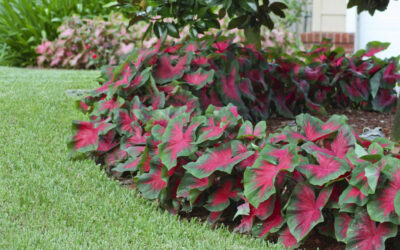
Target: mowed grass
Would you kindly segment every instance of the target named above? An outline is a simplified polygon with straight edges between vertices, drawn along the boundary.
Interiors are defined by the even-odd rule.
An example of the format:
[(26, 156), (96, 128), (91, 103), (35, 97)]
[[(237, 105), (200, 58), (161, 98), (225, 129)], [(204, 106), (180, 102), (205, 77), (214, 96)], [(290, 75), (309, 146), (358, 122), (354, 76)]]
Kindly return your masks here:
[(71, 135), (71, 120), (76, 119), (86, 119), (86, 117), (74, 108), (74, 100), (64, 93), (70, 89), (90, 89), (95, 87), (99, 71), (37, 70), (0, 67), (0, 249), (23, 249), (27, 248), (54, 249), (213, 249), (280, 249), (280, 246), (268, 244), (264, 241), (229, 232), (225, 229), (212, 230), (209, 226), (196, 221), (188, 222), (157, 208), (154, 203), (143, 199), (133, 190), (121, 187), (118, 182), (108, 178), (92, 160), (70, 161), (68, 157), (66, 145)]

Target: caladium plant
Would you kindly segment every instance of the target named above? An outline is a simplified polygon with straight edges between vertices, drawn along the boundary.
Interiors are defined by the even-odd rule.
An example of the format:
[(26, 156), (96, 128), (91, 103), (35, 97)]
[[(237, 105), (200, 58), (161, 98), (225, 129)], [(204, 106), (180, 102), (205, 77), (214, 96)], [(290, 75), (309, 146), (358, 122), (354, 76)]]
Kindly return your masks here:
[[(315, 69), (311, 63), (305, 74), (301, 62), (263, 60), (261, 52), (226, 42), (215, 46), (202, 41), (163, 49), (161, 42), (154, 48), (136, 52), (137, 59), (131, 58), (115, 69), (105, 68), (102, 86), (80, 101), (79, 105), (89, 116), (89, 121), (74, 122), (74, 134), (69, 145), (74, 154), (89, 154), (98, 162), (103, 164), (108, 172), (120, 177), (131, 178), (143, 196), (149, 199), (157, 199), (161, 206), (176, 214), (202, 211), (209, 223), (225, 222), (235, 224), (236, 231), (270, 239), (274, 238), (288, 247), (301, 246), (312, 232), (318, 232), (322, 227), (331, 229), (331, 236), (353, 248), (363, 249), (368, 246), (384, 248), (386, 239), (396, 237), (400, 221), (400, 157), (392, 153), (394, 143), (382, 138), (371, 141), (360, 138), (346, 122), (346, 116), (334, 115), (325, 122), (308, 114), (301, 114), (296, 117), (296, 126), (285, 128), (274, 134), (266, 134), (267, 123), (261, 120), (266, 114), (258, 111), (270, 112), (279, 110), (276, 103), (281, 103), (294, 114), (311, 103), (313, 85), (323, 84), (328, 88), (335, 88), (333, 95), (340, 93), (350, 101), (338, 82), (320, 76), (329, 66)], [(342, 59), (343, 65), (328, 53), (323, 61), (321, 57), (329, 48), (309, 54), (314, 60), (335, 63), (335, 69), (350, 78), (369, 69), (364, 65), (374, 65), (363, 57)], [(279, 101), (271, 94), (279, 92), (281, 81), (288, 87), (293, 76), (298, 84), (293, 90), (297, 93)], [(255, 104), (256, 100), (264, 100), (263, 109)], [(201, 63), (190, 61), (203, 56), (205, 60)], [(304, 83), (306, 79), (314, 82), (311, 86)], [(244, 80), (251, 88), (240, 86)], [(339, 71), (350, 65), (347, 72)], [(386, 74), (397, 75), (389, 69)], [(384, 62), (380, 62), (379, 67), (386, 67)], [(252, 76), (244, 77), (254, 69)], [(281, 93), (289, 91), (286, 87)]]

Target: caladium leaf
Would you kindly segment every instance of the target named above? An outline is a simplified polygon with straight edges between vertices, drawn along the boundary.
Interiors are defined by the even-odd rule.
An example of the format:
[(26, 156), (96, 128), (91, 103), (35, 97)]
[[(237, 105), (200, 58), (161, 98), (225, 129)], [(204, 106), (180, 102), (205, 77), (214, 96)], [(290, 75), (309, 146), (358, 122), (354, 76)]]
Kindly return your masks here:
[(115, 125), (109, 123), (103, 122), (91, 122), (77, 121), (72, 122), (73, 129), (77, 132), (72, 138), (71, 143), (70, 141), (68, 145), (71, 150), (71, 153), (78, 152), (82, 153), (91, 151), (95, 150), (98, 146), (99, 138), (100, 135), (105, 135), (109, 131), (115, 127)]
[(372, 41), (368, 43), (366, 47), (366, 50), (363, 56), (370, 57), (374, 56), (377, 53), (386, 49), (389, 47), (390, 43), (387, 42), (385, 43), (380, 42), (376, 41)]
[(169, 121), (164, 133), (162, 137), (162, 143), (158, 145), (159, 155), (162, 162), (169, 170), (175, 166), (176, 166), (176, 161), (178, 157), (188, 156), (195, 152), (197, 148), (195, 144), (195, 134), (197, 127), (201, 124), (197, 123), (193, 123), (186, 126), (186, 120), (188, 120), (188, 116), (185, 114), (177, 117)]
[(368, 201), (368, 197), (365, 195), (356, 187), (349, 185), (342, 193), (339, 198), (339, 204), (341, 208), (343, 208), (347, 205), (352, 204), (356, 204), (360, 206), (364, 206)]
[(159, 60), (158, 64), (155, 70), (154, 76), (157, 83), (161, 84), (175, 80), (181, 78), (187, 69), (190, 64), (192, 56), (192, 54), (186, 54), (186, 55), (179, 59), (179, 60), (174, 67), (172, 64), (172, 59), (166, 55), (162, 56)]
[(199, 68), (196, 72), (192, 73), (186, 73), (183, 77), (183, 78), (185, 81), (185, 83), (189, 85), (194, 87), (197, 90), (202, 88), (207, 84), (213, 81), (214, 75), (214, 70), (206, 71), (201, 68)]
[(239, 82), (238, 87), (243, 97), (244, 97), (254, 102), (256, 99), (252, 85), (252, 83), (249, 79), (245, 78)]
[(233, 181), (229, 179), (227, 179), (216, 191), (209, 195), (209, 197), (207, 203), (207, 204), (203, 206), (208, 210), (212, 212), (216, 212), (225, 210), (229, 205), (230, 203), (230, 199), (237, 200), (238, 196), (238, 192), (235, 188)]
[(345, 81), (340, 81), (340, 85), (344, 93), (354, 102), (358, 103), (362, 101), (367, 101), (369, 96), (370, 90), (368, 85), (369, 85), (367, 81), (361, 81), (360, 78), (355, 78), (352, 82), (348, 83)]
[(322, 128), (323, 124), (319, 119), (311, 116), (307, 114), (301, 114), (297, 116), (296, 117), (296, 122), (298, 126), (299, 126), (301, 130), (300, 133), (292, 132), (288, 135), (296, 139), (306, 141), (311, 141), (313, 142), (326, 137), (332, 133), (332, 131), (327, 129), (328, 130), (323, 130)]
[(297, 169), (302, 173), (305, 174), (311, 184), (320, 186), (325, 184), (337, 178), (347, 172), (351, 170), (351, 168), (347, 162), (338, 158), (326, 155), (322, 153), (315, 153), (319, 165), (313, 164), (300, 165)]
[(286, 248), (293, 249), (297, 247), (299, 243), (295, 237), (293, 235), (289, 229), (289, 227), (287, 227), (279, 233), (279, 237), (278, 242), (283, 244)]
[(145, 198), (152, 199), (156, 199), (164, 188), (167, 186), (167, 183), (163, 180), (162, 175), (162, 168), (164, 167), (159, 159), (155, 158), (153, 158), (150, 163), (150, 171), (149, 173), (145, 173), (137, 177), (137, 186), (139, 190), (143, 195)]
[(245, 121), (241, 127), (240, 127), (237, 138), (239, 139), (246, 138), (251, 140), (255, 138), (259, 139), (262, 138), (266, 137), (266, 128), (267, 128), (265, 120), (258, 123), (257, 124), (253, 130), (253, 124), (249, 121)]
[(219, 84), (220, 92), (226, 103), (232, 102), (234, 104), (239, 106), (243, 105), (239, 90), (238, 91), (237, 80), (238, 67), (237, 63), (233, 63), (233, 65), (228, 76), (226, 77), (223, 73), (219, 75), (220, 79)]
[(256, 217), (260, 219), (261, 220), (265, 220), (265, 219), (270, 217), (272, 214), (274, 210), (275, 199), (274, 195), (267, 200), (261, 203), (258, 208), (256, 208), (248, 203), (246, 199), (246, 203), (245, 203), (238, 207), (238, 211), (235, 216), (242, 215), (241, 223), (234, 229), (234, 231), (238, 231), (242, 233), (248, 232), (252, 229), (253, 223)]
[[(263, 237), (268, 233), (274, 233), (278, 231), (282, 226), (285, 222), (284, 218), (282, 216), (281, 211), (281, 207), (279, 199), (275, 199), (273, 211), (273, 213), (265, 219), (262, 223), (259, 228), (257, 227), (254, 231), (253, 233), (259, 237)], [(261, 206), (262, 202), (260, 205)]]
[(113, 99), (105, 99), (95, 103), (94, 108), (97, 112), (95, 112), (97, 116), (98, 115), (103, 114), (107, 114), (107, 113), (117, 109), (118, 108), (123, 105), (123, 100), (115, 98), (111, 98)]
[(213, 224), (214, 224), (218, 221), (221, 216), (223, 212), (224, 211), (218, 211), (214, 212), (211, 212), (207, 218), (208, 223)]
[(375, 168), (372, 163), (365, 161), (366, 162), (359, 163), (354, 167), (351, 174), (351, 178), (349, 184), (358, 188), (364, 195), (372, 194), (376, 191), (370, 189), (370, 187), (368, 184), (368, 180), (365, 174), (365, 172), (366, 168), (370, 167)]
[(351, 222), (347, 232), (347, 244), (346, 249), (361, 249), (366, 250), (385, 249), (385, 243), (386, 239), (397, 236), (397, 226), (393, 224), (388, 222), (382, 223), (377, 225), (375, 221), (371, 220), (367, 212), (365, 212), (362, 208), (355, 213), (355, 219)]
[(138, 170), (140, 163), (142, 163), (144, 158), (143, 155), (136, 155), (138, 156), (133, 156), (125, 162), (120, 164), (115, 168), (114, 167), (113, 171), (122, 172), (135, 172)]
[(334, 157), (335, 156), (341, 159), (344, 159), (349, 149), (355, 146), (356, 140), (352, 133), (350, 128), (341, 128), (338, 133), (334, 140), (332, 141), (331, 145), (331, 149), (334, 153)]
[(301, 241), (313, 228), (315, 226), (324, 220), (322, 213), (322, 210), (330, 197), (332, 190), (332, 186), (322, 189), (319, 194), (318, 198), (315, 197), (315, 192), (313, 189), (313, 187), (305, 183), (298, 183), (295, 188), (288, 203), (286, 211), (287, 219), (287, 223), (291, 233), (293, 234), (297, 241)]
[(238, 168), (243, 170), (253, 165), (255, 161), (258, 157), (259, 153), (257, 150), (253, 151), (250, 150), (249, 147), (248, 147), (239, 141), (234, 141), (232, 144), (233, 155), (235, 156), (239, 154), (250, 152), (252, 153), (249, 157), (240, 162), (237, 166)]
[(348, 120), (346, 116), (344, 115), (340, 115), (334, 114), (321, 126), (322, 130), (326, 130), (335, 131), (342, 127), (342, 126), (346, 125), (347, 120)]
[(180, 107), (185, 106), (186, 108), (186, 112), (189, 113), (195, 113), (200, 110), (199, 109), (200, 105), (197, 97), (193, 95), (193, 93), (189, 91), (179, 88), (168, 100), (166, 104), (169, 106), (170, 105), (174, 106), (175, 107)]
[(181, 181), (178, 188), (177, 193), (177, 197), (189, 197), (191, 192), (194, 190), (204, 191), (211, 184), (208, 177), (203, 178), (199, 179), (190, 174), (191, 173), (186, 172)]
[(257, 208), (260, 203), (268, 199), (271, 195), (275, 193), (275, 188), (274, 184), (276, 177), (280, 171), (287, 171), (291, 172), (299, 162), (299, 159), (294, 148), (286, 147), (282, 149), (278, 149), (268, 145), (266, 145), (254, 163), (252, 167), (246, 169), (244, 175), (244, 192), (245, 196), (253, 206)]
[(352, 172), (351, 178), (349, 183), (353, 186), (357, 187), (364, 195), (374, 194), (376, 189), (381, 172), (382, 168), (386, 165), (387, 161), (385, 158), (380, 161), (374, 164), (370, 163), (372, 162), (365, 161), (357, 163)]
[(230, 124), (230, 122), (227, 118), (226, 116), (220, 120), (218, 120), (212, 117), (209, 117), (206, 122), (204, 126), (200, 128), (200, 133), (198, 139), (196, 143), (201, 143), (205, 141), (219, 139), (223, 134), (227, 128)]
[(367, 205), (368, 212), (370, 216), (374, 221), (383, 222), (391, 222), (400, 225), (400, 216), (396, 213), (394, 200), (395, 202), (396, 195), (400, 190), (400, 168), (399, 159), (389, 158), (385, 166), (382, 171), (388, 179), (388, 181), (383, 188), (378, 191), (373, 200), (370, 201)]
[(285, 96), (280, 92), (276, 92), (276, 90), (272, 95), (272, 101), (274, 102), (277, 112), (284, 117), (289, 118), (293, 118), (294, 116), (291, 110), (287, 105)]
[(335, 216), (334, 229), (335, 227), (335, 235), (337, 240), (346, 243), (347, 233), (349, 227), (351, 222), (353, 219), (349, 214), (345, 213), (340, 213)]
[(377, 95), (372, 101), (372, 106), (375, 111), (384, 112), (386, 112), (392, 110), (395, 106), (397, 98), (396, 94), (386, 89), (380, 89)]
[(139, 88), (145, 84), (149, 79), (151, 70), (152, 70), (152, 67), (148, 67), (139, 74), (134, 77), (131, 81), (129, 85), (129, 90), (135, 90)]
[(208, 148), (204, 154), (198, 158), (196, 162), (192, 162), (187, 164), (183, 167), (189, 172), (197, 178), (202, 178), (207, 177), (211, 175), (216, 171), (222, 171), (227, 173), (231, 173), (233, 167), (237, 164), (250, 156), (254, 153), (252, 152), (241, 153), (234, 156), (233, 153), (232, 146), (233, 140), (232, 142), (223, 144), (216, 148), (210, 149)]
[(125, 110), (120, 110), (118, 115), (116, 123), (120, 125), (119, 126), (118, 128), (120, 133), (122, 134), (127, 133), (132, 133), (133, 131), (133, 127), (132, 129), (133, 122), (137, 122), (138, 120), (134, 113), (129, 113)]
[(398, 216), (400, 216), (400, 191), (398, 191), (395, 197), (394, 202), (395, 206), (395, 210)]
[(115, 137), (116, 134), (114, 130), (110, 130), (106, 135), (99, 136), (98, 146), (96, 150), (96, 151), (103, 152), (107, 152), (109, 151), (118, 145), (118, 143)]

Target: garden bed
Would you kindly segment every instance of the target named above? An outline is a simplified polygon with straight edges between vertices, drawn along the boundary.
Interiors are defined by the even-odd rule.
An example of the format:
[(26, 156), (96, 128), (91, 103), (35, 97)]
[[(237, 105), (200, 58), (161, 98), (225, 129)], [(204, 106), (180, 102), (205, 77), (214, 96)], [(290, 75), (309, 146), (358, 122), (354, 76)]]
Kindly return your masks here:
[[(328, 120), (330, 116), (335, 114), (344, 115), (348, 118), (348, 123), (358, 134), (362, 133), (365, 127), (373, 128), (377, 127), (381, 127), (383, 133), (386, 138), (390, 138), (390, 132), (393, 126), (394, 112), (383, 113), (361, 110), (355, 110), (347, 109), (343, 110), (337, 109), (335, 110), (331, 110), (325, 115), (317, 115), (317, 117), (323, 121)], [(303, 249), (319, 249), (340, 250), (345, 249), (346, 245), (344, 243), (338, 242), (332, 238), (313, 231), (301, 247)], [(267, 120), (267, 133), (275, 133), (287, 126), (292, 125), (295, 120), (281, 117), (274, 117)], [(207, 223), (207, 218), (208, 214), (207, 210), (202, 209), (192, 210), (192, 213), (179, 213), (180, 218), (184, 220), (190, 220), (194, 218), (200, 219), (203, 223)], [(133, 189), (137, 188), (131, 176), (126, 175), (124, 176), (113, 176), (123, 185)], [(225, 223), (223, 217), (220, 221), (212, 225), (213, 228), (218, 227), (222, 225), (227, 226), (229, 230), (233, 232), (235, 227), (239, 225), (240, 221), (238, 221)], [(399, 243), (400, 239), (399, 237), (390, 239), (386, 243), (386, 249), (391, 250), (395, 250)], [(278, 235), (271, 235), (266, 239), (275, 243), (278, 239)]]
[[(359, 134), (363, 133), (363, 129), (367, 127), (372, 129), (377, 127), (381, 127), (382, 131), (386, 138), (390, 138), (390, 134), (393, 126), (394, 116), (394, 112), (390, 112), (382, 113), (363, 110), (341, 109), (336, 109), (332, 110), (329, 110), (327, 115), (314, 115), (324, 121), (328, 120), (330, 116), (334, 114), (345, 115), (348, 119), (348, 124)], [(267, 120), (267, 131), (270, 133), (274, 133), (280, 129), (293, 123), (294, 120), (282, 117), (275, 117)]]

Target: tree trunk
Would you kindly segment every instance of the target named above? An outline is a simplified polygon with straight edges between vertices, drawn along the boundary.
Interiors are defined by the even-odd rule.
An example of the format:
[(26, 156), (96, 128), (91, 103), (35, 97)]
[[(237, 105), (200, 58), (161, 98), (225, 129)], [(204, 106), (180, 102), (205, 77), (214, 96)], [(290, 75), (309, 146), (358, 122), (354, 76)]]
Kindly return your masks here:
[(393, 126), (391, 133), (391, 140), (398, 143), (400, 142), (400, 99), (398, 99), (397, 102), (397, 106), (395, 115), (394, 119)]

